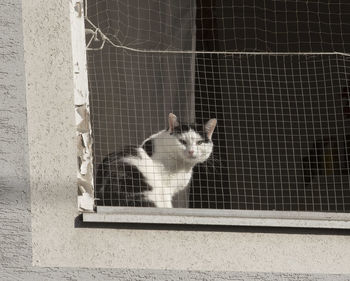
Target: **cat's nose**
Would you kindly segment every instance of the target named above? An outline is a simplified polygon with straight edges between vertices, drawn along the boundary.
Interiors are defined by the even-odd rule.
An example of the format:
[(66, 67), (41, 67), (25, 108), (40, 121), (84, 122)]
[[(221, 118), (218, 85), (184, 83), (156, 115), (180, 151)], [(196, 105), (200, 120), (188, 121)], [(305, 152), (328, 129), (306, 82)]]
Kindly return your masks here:
[(193, 156), (194, 152), (194, 150), (190, 150), (188, 151), (189, 155)]

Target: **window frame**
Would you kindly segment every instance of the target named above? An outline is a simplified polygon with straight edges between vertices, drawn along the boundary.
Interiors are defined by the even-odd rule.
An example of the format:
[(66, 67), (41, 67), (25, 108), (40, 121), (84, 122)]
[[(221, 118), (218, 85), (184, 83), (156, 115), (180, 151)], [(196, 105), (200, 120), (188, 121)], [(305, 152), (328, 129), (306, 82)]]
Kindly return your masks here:
[[(72, 45), (73, 51), (74, 73), (74, 87), (75, 107), (77, 127), (78, 159), (80, 159), (78, 167), (78, 187), (80, 194), (78, 197), (78, 206), (83, 215), (83, 222), (121, 223), (158, 224), (206, 225), (247, 226), (286, 227), (308, 228), (343, 229), (350, 229), (350, 213), (315, 212), (305, 211), (281, 211), (247, 210), (207, 209), (174, 208), (168, 209), (133, 207), (117, 207), (95, 206), (94, 202), (93, 171), (93, 167), (92, 163), (93, 153), (91, 146), (92, 132), (90, 119), (89, 102), (86, 47), (85, 34), (85, 25), (84, 4), (79, 0), (73, 0), (72, 3), (74, 10), (71, 14)], [(85, 123), (85, 127), (81, 129), (81, 123)]]
[(287, 274), (300, 273), (349, 274), (350, 246), (349, 230), (290, 229), (234, 227), (175, 227), (150, 225), (146, 227), (142, 225), (133, 226), (120, 224), (116, 225), (85, 223), (81, 222), (77, 206), (77, 157), (76, 124), (74, 113), (74, 91), (70, 12), (72, 8), (72, 1), (39, 1), (29, 0), (22, 3), (24, 56), (26, 83), (27, 121), (30, 193), (32, 263), (33, 267), (56, 267), (104, 268), (108, 271), (119, 269), (129, 270), (142, 269), (146, 272), (158, 272), (154, 270), (198, 271), (215, 276), (216, 272), (244, 272), (283, 272)]

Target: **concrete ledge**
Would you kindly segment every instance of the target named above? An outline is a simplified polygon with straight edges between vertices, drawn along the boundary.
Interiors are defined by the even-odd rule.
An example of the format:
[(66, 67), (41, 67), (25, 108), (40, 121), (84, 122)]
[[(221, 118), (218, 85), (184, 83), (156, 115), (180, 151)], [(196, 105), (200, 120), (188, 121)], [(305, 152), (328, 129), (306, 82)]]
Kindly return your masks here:
[(123, 223), (181, 224), (192, 225), (226, 225), (249, 226), (293, 227), (312, 228), (325, 228), (350, 229), (350, 214), (345, 213), (341, 214), (337, 213), (303, 212), (267, 211), (224, 210), (204, 209), (165, 209), (151, 208), (129, 207), (97, 207), (97, 212), (94, 213), (88, 212), (83, 213), (83, 221), (88, 222)]

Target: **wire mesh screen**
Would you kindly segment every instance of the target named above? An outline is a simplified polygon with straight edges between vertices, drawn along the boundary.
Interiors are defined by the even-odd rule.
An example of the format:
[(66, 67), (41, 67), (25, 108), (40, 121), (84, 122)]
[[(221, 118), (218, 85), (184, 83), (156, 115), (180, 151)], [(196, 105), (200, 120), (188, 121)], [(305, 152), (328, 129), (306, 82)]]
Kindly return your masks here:
[(94, 141), (95, 195), (97, 205), (120, 206), (137, 206), (261, 210), (329, 211), (350, 212), (349, 158), (350, 154), (350, 94), (349, 87), (350, 47), (350, 4), (346, 1), (243, 1), (187, 0), (173, 1), (87, 0), (85, 4), (87, 53), (92, 128)]

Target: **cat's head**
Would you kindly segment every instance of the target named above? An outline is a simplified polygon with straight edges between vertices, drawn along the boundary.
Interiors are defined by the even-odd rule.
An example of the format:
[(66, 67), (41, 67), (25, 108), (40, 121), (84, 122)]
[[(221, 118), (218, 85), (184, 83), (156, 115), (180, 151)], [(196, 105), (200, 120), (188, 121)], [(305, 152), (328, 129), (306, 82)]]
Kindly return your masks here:
[(172, 151), (177, 154), (177, 158), (181, 159), (187, 163), (194, 165), (204, 162), (208, 159), (212, 152), (213, 148), (212, 135), (217, 123), (217, 119), (211, 119), (202, 126), (196, 125), (184, 125), (179, 123), (176, 116), (172, 113), (170, 113), (168, 119), (169, 125), (168, 132), (172, 139), (171, 143)]

